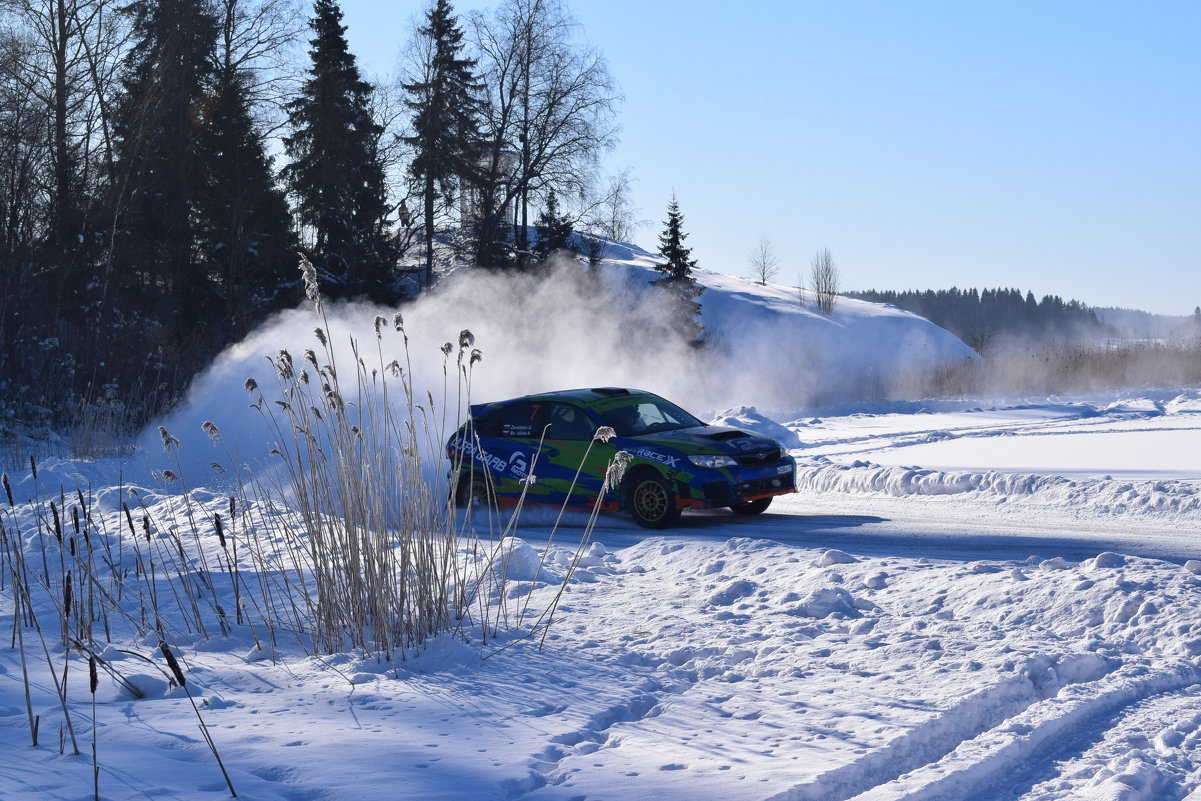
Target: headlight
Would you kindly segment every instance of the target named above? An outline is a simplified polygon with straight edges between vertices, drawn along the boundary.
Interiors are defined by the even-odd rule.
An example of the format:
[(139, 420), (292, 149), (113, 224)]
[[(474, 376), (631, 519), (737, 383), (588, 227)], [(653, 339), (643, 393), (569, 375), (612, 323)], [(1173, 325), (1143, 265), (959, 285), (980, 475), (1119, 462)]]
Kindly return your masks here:
[(737, 464), (736, 460), (729, 456), (723, 455), (699, 455), (699, 456), (689, 456), (690, 461), (696, 466), (708, 468), (718, 468), (736, 466)]

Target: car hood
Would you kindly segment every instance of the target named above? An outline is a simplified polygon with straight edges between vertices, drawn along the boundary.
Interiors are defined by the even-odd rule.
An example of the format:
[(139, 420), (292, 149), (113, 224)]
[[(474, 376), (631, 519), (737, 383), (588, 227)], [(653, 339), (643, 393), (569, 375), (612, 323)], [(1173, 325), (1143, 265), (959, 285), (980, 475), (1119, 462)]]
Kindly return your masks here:
[(662, 432), (654, 432), (629, 438), (643, 444), (671, 448), (690, 454), (724, 454), (732, 456), (744, 456), (782, 450), (778, 442), (768, 437), (736, 429), (716, 426), (701, 426)]

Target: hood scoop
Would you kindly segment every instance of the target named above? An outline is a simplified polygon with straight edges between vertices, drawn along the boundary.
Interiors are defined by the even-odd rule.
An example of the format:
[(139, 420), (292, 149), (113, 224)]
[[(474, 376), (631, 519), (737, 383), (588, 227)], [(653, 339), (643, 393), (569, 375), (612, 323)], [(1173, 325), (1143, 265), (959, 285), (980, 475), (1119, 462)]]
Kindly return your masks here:
[(738, 430), (726, 430), (709, 436), (710, 439), (717, 441), (724, 441), (741, 438), (746, 438), (751, 436), (745, 432)]

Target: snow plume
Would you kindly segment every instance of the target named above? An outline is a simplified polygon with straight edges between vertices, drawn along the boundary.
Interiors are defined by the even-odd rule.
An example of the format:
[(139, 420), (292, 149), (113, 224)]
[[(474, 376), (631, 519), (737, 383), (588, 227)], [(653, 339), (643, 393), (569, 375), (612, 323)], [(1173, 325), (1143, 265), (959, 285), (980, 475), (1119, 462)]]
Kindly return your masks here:
[[(435, 449), (463, 415), (468, 395), (456, 382), (459, 331), (470, 330), (483, 359), (471, 372), (470, 402), (483, 402), (560, 389), (607, 386), (633, 387), (664, 395), (707, 420), (723, 410), (752, 405), (774, 417), (817, 403), (890, 396), (899, 376), (971, 355), (956, 338), (913, 315), (858, 301), (842, 302), (833, 316), (821, 316), (798, 305), (794, 288), (760, 287), (747, 281), (698, 269), (707, 346), (693, 349), (675, 325), (679, 310), (669, 293), (652, 285), (660, 277), (649, 254), (632, 254), (628, 260), (606, 262), (598, 270), (565, 259), (549, 268), (523, 273), (462, 269), (413, 302), (395, 309), (336, 302), (325, 307), (330, 341), (344, 393), (353, 388), (351, 340), (358, 341), (368, 376), (396, 360), (411, 378), (414, 400), (427, 416), (432, 404), (427, 450)], [(323, 365), (325, 349), (313, 334), (321, 320), (308, 305), (276, 316), (224, 354), (195, 382), (186, 405), (163, 424), (186, 445), (189, 439), (207, 443), (200, 426), (209, 419), (219, 427), (226, 442), (237, 442), (239, 462), (267, 453), (271, 446), (259, 413), (246, 407), (255, 400), (242, 386), (253, 377), (270, 405), (278, 397), (270, 359), (286, 349), (298, 365), (305, 349), (314, 349)], [(392, 329), (396, 312), (404, 314), (404, 333)], [(161, 454), (156, 425), (146, 441)], [(199, 460), (205, 472), (213, 456), (208, 446)], [(378, 339), (374, 325), (378, 317), (386, 321)], [(444, 342), (452, 345), (450, 357), (443, 355)], [(394, 390), (392, 403), (405, 402)]]
[[(496, 400), (542, 391), (593, 386), (627, 386), (653, 391), (688, 405), (708, 396), (701, 352), (690, 347), (672, 328), (672, 301), (664, 292), (608, 274), (604, 279), (575, 265), (559, 265), (549, 270), (519, 274), (468, 270), (453, 276), (432, 292), (395, 309), (360, 303), (325, 304), (329, 347), (344, 393), (354, 388), (354, 364), (361, 358), (372, 381), (388, 372), (389, 400), (394, 406), (407, 404), (401, 383), (388, 368), (395, 361), (411, 382), (416, 424), (428, 454), (434, 454), (464, 416), (466, 404)], [(149, 453), (163, 454), (158, 425), (182, 441), (178, 452), (187, 476), (212, 475), (211, 462), (257, 462), (274, 447), (274, 438), (260, 411), (251, 406), (262, 393), (268, 410), (280, 398), (272, 360), (287, 350), (297, 370), (311, 366), (303, 354), (311, 349), (322, 367), (331, 361), (314, 330), (325, 325), (310, 304), (273, 317), (242, 342), (228, 349), (194, 383), (184, 404), (166, 420), (150, 426), (141, 441)], [(468, 366), (470, 348), (460, 352), (460, 332), (470, 331), (482, 358), (461, 381), (460, 364)], [(202, 428), (207, 421), (215, 424), (230, 454), (210, 446)], [(402, 315), (402, 331), (395, 327), (396, 314)], [(246, 390), (250, 378), (258, 391)]]

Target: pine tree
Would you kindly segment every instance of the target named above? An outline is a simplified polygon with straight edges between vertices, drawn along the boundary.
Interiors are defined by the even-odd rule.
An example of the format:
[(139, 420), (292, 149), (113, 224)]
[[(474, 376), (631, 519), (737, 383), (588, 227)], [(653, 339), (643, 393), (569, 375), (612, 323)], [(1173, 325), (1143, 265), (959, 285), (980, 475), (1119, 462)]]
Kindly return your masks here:
[(225, 339), (239, 338), (264, 315), (296, 300), (298, 292), (294, 236), (285, 197), (275, 185), (269, 158), (250, 112), (246, 76), (228, 64), (219, 73), (201, 143), (204, 160), (203, 182), (194, 199), (202, 250), (208, 258), (210, 273), (219, 286), (223, 304), (223, 324), (229, 327)]
[(691, 273), (697, 262), (691, 259), (691, 249), (683, 247), (683, 242), (687, 237), (682, 228), (683, 216), (679, 209), (677, 198), (673, 196), (668, 208), (668, 217), (665, 222), (666, 228), (660, 236), (659, 253), (666, 259), (665, 263), (657, 264), (654, 268), (665, 275), (653, 283), (667, 289), (677, 300), (677, 324), (689, 343), (695, 346), (703, 345), (704, 331), (700, 319), (701, 304), (696, 300), (704, 288), (697, 284)]
[(542, 212), (535, 224), (536, 240), (534, 251), (539, 261), (545, 262), (552, 254), (561, 251), (576, 252), (573, 246), (574, 230), (573, 223), (568, 216), (559, 214), (556, 194), (552, 191), (548, 195), (546, 208)]
[(458, 179), (469, 178), (474, 170), (473, 157), (478, 148), (478, 83), (473, 72), (476, 62), (462, 57), (462, 32), (448, 0), (438, 0), (426, 13), (427, 24), (417, 31), (427, 46), (424, 51), (428, 54), (421, 79), (402, 86), (409, 95), (406, 105), (415, 112), (414, 135), (405, 139), (416, 151), (409, 171), (423, 186), (426, 262), (425, 285), (431, 285), (433, 276), (433, 242), (435, 227), (435, 215), (439, 197), (451, 201)]
[(217, 21), (204, 5), (190, 0), (142, 0), (132, 6), (136, 44), (131, 48), (125, 65), (124, 94), (115, 114), (114, 127), (117, 138), (117, 183), (115, 198), (119, 235), (112, 255), (116, 301), (126, 319), (139, 310), (158, 322), (185, 326), (201, 321), (211, 297), (205, 269), (195, 262), (191, 201), (200, 181), (200, 140), (206, 89), (213, 73), (212, 55), (217, 35)]
[(310, 41), (311, 66), (299, 97), (288, 105), (292, 135), (284, 139), (286, 151), (292, 161), (284, 168), (284, 176), (295, 199), (299, 221), (311, 231), (313, 239), (313, 262), (322, 278), (330, 283), (326, 290), (330, 297), (367, 296), (375, 300), (391, 300), (395, 294), (393, 271), (396, 254), (385, 229), (387, 211), (384, 172), (377, 144), (383, 130), (372, 118), (370, 107), (372, 87), (361, 78), (354, 55), (348, 49), (340, 8), (334, 0), (316, 0), (310, 25), (315, 35)]

